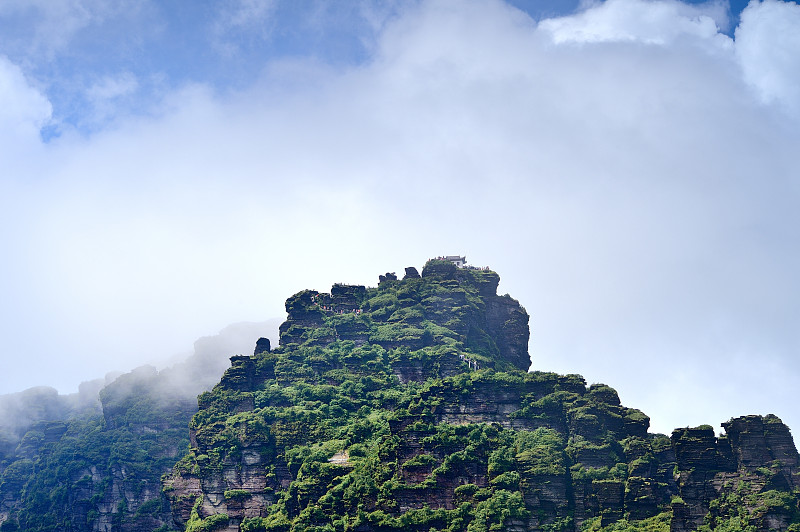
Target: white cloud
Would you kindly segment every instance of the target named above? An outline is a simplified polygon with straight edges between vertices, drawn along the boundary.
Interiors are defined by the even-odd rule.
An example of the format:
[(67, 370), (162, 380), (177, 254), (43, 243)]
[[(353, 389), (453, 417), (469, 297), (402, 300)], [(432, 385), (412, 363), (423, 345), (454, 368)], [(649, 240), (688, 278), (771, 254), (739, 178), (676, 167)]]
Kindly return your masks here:
[(555, 43), (573, 42), (584, 43), (637, 41), (643, 43), (664, 45), (686, 37), (717, 40), (724, 43), (725, 39), (719, 32), (719, 28), (728, 26), (726, 2), (712, 2), (691, 5), (675, 0), (605, 0), (607, 1), (588, 4), (583, 12), (574, 15), (541, 21), (540, 28), (551, 33)]
[[(52, 112), (51, 104), (43, 94), (29, 83), (19, 67), (10, 62), (7, 58), (0, 56), (0, 141), (2, 145), (0, 149), (0, 161), (4, 161), (7, 166), (10, 159), (18, 156), (17, 150), (38, 145), (39, 131), (50, 119)], [(6, 166), (6, 172), (10, 167)]]
[(229, 29), (237, 29), (258, 27), (262, 26), (270, 17), (275, 8), (275, 1), (247, 0), (234, 0), (226, 3), (221, 9), (219, 23), (222, 28)]
[(32, 48), (49, 52), (66, 46), (74, 34), (89, 25), (93, 17), (90, 9), (82, 3), (72, 0), (16, 1), (13, 0), (0, 4), (0, 13), (6, 16), (13, 15), (25, 15), (29, 13), (35, 13), (36, 23), (35, 30), (29, 43)]
[(140, 84), (136, 76), (129, 72), (123, 72), (114, 76), (106, 75), (94, 81), (85, 91), (85, 97), (89, 106), (83, 113), (79, 121), (82, 127), (92, 126), (96, 128), (100, 127), (105, 123), (119, 117), (125, 117), (128, 113), (127, 107), (136, 102), (136, 97), (140, 90)]
[(754, 86), (765, 102), (776, 102), (796, 112), (800, 109), (800, 33), (797, 29), (800, 25), (800, 4), (770, 0), (761, 1), (752, 0), (741, 16), (741, 23), (735, 32), (737, 54), (740, 60), (747, 81)]
[(220, 5), (213, 29), (217, 48), (226, 55), (232, 55), (236, 53), (241, 39), (256, 38), (260, 40), (268, 40), (274, 28), (273, 14), (277, 6), (275, 0), (229, 0)]
[(132, 94), (138, 89), (139, 84), (135, 76), (127, 71), (116, 76), (105, 76), (88, 88), (87, 93), (90, 99), (95, 102), (109, 100)]
[[(17, 25), (24, 21), (26, 30), (23, 36), (14, 43), (14, 47), (24, 48), (28, 54), (44, 56), (50, 58), (55, 54), (64, 50), (70, 45), (76, 35), (93, 26), (97, 26), (111, 18), (123, 15), (130, 21), (150, 3), (145, 0), (127, 0), (110, 2), (106, 0), (6, 0), (0, 3), (0, 17), (15, 20)], [(9, 28), (9, 33), (15, 33), (20, 28)]]
[[(15, 282), (39, 321), (6, 330), (34, 361), (48, 355), (33, 338), (44, 328), (63, 354), (59, 372), (67, 375), (69, 358), (88, 357), (104, 371), (121, 367), (141, 354), (181, 352), (194, 338), (234, 321), (266, 319), (280, 313), (284, 298), (303, 287), (326, 289), (334, 282), (375, 283), (378, 273), (397, 271), (443, 253), (465, 253), (474, 264), (494, 266), (503, 278), (501, 290), (519, 298), (531, 314), (534, 368), (578, 373), (618, 388), (624, 401), (651, 414), (659, 429), (752, 412), (754, 394), (766, 398), (754, 408), (768, 408), (774, 397), (777, 413), (797, 426), (800, 416), (780, 388), (800, 376), (796, 323), (800, 310), (797, 197), (796, 120), (760, 103), (743, 78), (735, 43), (711, 30), (710, 8), (631, 0), (592, 7), (571, 19), (535, 22), (500, 2), (426, 2), (409, 7), (386, 25), (370, 63), (340, 71), (301, 61), (273, 64), (259, 84), (231, 95), (192, 85), (169, 95), (160, 110), (83, 139), (67, 135), (48, 144), (36, 187), (16, 192), (27, 213), (16, 226), (28, 244), (15, 247)], [(688, 421), (670, 406), (665, 383), (682, 383), (681, 395), (696, 403)], [(558, 36), (593, 34), (579, 46)], [(726, 387), (715, 384), (714, 369), (724, 366)], [(5, 321), (18, 310), (4, 306)], [(642, 6), (655, 10), (648, 20)]]

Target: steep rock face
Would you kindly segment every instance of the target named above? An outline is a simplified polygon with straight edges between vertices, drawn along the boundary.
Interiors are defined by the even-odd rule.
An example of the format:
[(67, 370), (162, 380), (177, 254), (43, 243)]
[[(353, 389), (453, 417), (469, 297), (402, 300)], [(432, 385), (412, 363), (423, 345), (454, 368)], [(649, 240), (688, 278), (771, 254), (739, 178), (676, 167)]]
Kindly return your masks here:
[(404, 279), (415, 278), (420, 278), (420, 275), (418, 271), (415, 267), (407, 267), (406, 266), (405, 271)]
[(486, 297), (486, 317), (487, 331), (491, 337), (495, 339), (501, 357), (510, 362), (517, 368), (527, 370), (530, 365), (530, 358), (528, 352), (528, 344), (530, 336), (529, 329), (529, 316), (517, 302), (509, 297), (499, 297), (495, 295)]
[(678, 494), (680, 499), (674, 506), (673, 530), (692, 530), (709, 521), (713, 524), (723, 524), (738, 517), (743, 507), (752, 525), (760, 529), (785, 530), (790, 522), (797, 519), (797, 497), (788, 494), (795, 492), (800, 476), (797, 451), (788, 428), (775, 415), (761, 416), (752, 415), (732, 419), (722, 425), (727, 433), (717, 439), (711, 426), (675, 430), (671, 438), (676, 452), (678, 469)]
[(737, 468), (752, 473), (769, 463), (777, 462), (781, 464), (780, 475), (787, 486), (794, 488), (800, 487), (800, 479), (797, 475), (799, 465), (798, 454), (789, 430), (775, 415), (763, 416), (747, 416), (736, 418), (722, 424), (726, 432)]
[(257, 340), (255, 349), (254, 350), (254, 354), (258, 354), (263, 352), (267, 352), (271, 351), (271, 341), (267, 338), (262, 337)]
[[(499, 500), (517, 505), (516, 525), (522, 530), (538, 529), (571, 519), (576, 507), (570, 463), (578, 476), (585, 470), (578, 457), (591, 456), (591, 465), (607, 469), (624, 459), (620, 450), (602, 443), (606, 439), (636, 438), (646, 433), (647, 420), (640, 412), (612, 404), (594, 403), (581, 377), (546, 374), (462, 374), (410, 396), (406, 408), (395, 409), (391, 418), (373, 428), (384, 433), (372, 451), (395, 482), (384, 497), (359, 501), (375, 512), (406, 514), (428, 508), (456, 511), (463, 503), (478, 504)], [(166, 484), (177, 522), (186, 523), (195, 511), (200, 518), (226, 514), (230, 531), (270, 516), (270, 504), (283, 496), (291, 514), (299, 515), (314, 497), (297, 499), (306, 466), (313, 472), (316, 498), (325, 496), (325, 487), (336, 478), (362, 476), (368, 454), (357, 443), (348, 448), (351, 464), (338, 464), (333, 472), (327, 461), (334, 453), (325, 451), (318, 462), (305, 460), (325, 433), (321, 427), (286, 420), (278, 411), (263, 418), (264, 410), (247, 418), (246, 424), (263, 427), (256, 445), (255, 434), (239, 435), (240, 449), (214, 466), (208, 463), (216, 443), (233, 437), (238, 429), (228, 423), (200, 426), (193, 434), (194, 455), (176, 470)], [(615, 500), (621, 516), (625, 507), (624, 497), (609, 496), (609, 482), (583, 482), (581, 520), (598, 515), (601, 507), (588, 501), (600, 500), (604, 510)], [(591, 405), (595, 414), (608, 420), (629, 417), (631, 422), (608, 423), (617, 427), (619, 434), (604, 429), (581, 433), (583, 424), (580, 411)], [(245, 490), (251, 503), (249, 510), (230, 505), (224, 493)], [(367, 430), (354, 440), (365, 439), (372, 429), (353, 427), (355, 431)], [(613, 481), (615, 494), (625, 487), (623, 481)], [(287, 397), (276, 400), (273, 394), (271, 405), (281, 404)], [(519, 499), (505, 500), (511, 492), (519, 494)], [(214, 400), (210, 400), (207, 410), (214, 410)]]
[(403, 280), (384, 274), (377, 289), (336, 284), (329, 294), (306, 290), (289, 298), (279, 348), (249, 357), (237, 356), (215, 389), (199, 397), (200, 410), (191, 422), (191, 450), (164, 481), (177, 528), (239, 531), (323, 529), (369, 531), (482, 530), (486, 529), (567, 531), (639, 524), (658, 530), (694, 530), (703, 525), (783, 530), (798, 523), (798, 456), (787, 427), (774, 416), (747, 416), (724, 423), (726, 434), (717, 438), (711, 426), (677, 429), (670, 437), (648, 433), (649, 419), (640, 411), (623, 406), (615, 389), (600, 383), (588, 386), (581, 376), (527, 371), (528, 315), (514, 299), (496, 294), (499, 278), (493, 271), (461, 269), (446, 261), (428, 261), (419, 277), (408, 269)]
[(185, 396), (167, 393), (154, 368), (144, 367), (119, 378), (100, 393), (102, 414), (95, 413), (94, 409), (65, 421), (42, 421), (31, 426), (10, 458), (5, 461), (0, 486), (0, 529), (32, 531), (45, 530), (77, 532), (150, 532), (157, 529), (168, 530), (172, 519), (168, 501), (162, 493), (160, 479), (188, 449), (188, 431), (184, 428), (196, 410), (196, 404)]
[[(305, 289), (286, 300), (287, 320), (280, 326), (280, 346), (327, 346), (339, 341), (352, 341), (356, 346), (375, 344), (387, 349), (405, 348), (415, 351), (428, 347), (452, 346), (471, 352), (471, 360), (488, 367), (528, 369), (530, 365), (528, 315), (517, 301), (508, 296), (496, 296), (499, 276), (491, 270), (460, 269), (448, 261), (428, 261), (420, 278), (415, 268), (408, 268), (406, 277), (402, 281), (384, 276), (378, 288), (367, 289), (363, 286), (335, 284), (329, 294)], [(446, 376), (456, 373), (453, 368), (459, 360), (454, 355), (436, 365), (398, 357), (396, 364), (398, 377), (405, 382), (412, 380), (422, 381), (433, 375)]]

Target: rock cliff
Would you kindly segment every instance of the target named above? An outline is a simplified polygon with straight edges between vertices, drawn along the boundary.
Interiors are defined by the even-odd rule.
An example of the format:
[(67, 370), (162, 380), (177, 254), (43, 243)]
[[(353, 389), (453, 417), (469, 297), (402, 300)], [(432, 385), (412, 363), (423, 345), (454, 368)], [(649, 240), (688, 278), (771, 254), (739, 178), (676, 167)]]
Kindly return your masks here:
[(101, 415), (91, 411), (60, 421), (40, 421), (30, 426), (17, 447), (4, 461), (0, 486), (0, 530), (86, 532), (150, 532), (157, 529), (172, 530), (170, 506), (162, 493), (160, 478), (188, 448), (188, 433), (184, 428), (197, 410), (195, 402), (189, 397), (173, 393), (153, 367), (143, 367), (120, 377), (100, 392)]
[(401, 281), (393, 274), (381, 275), (377, 287), (334, 285), (329, 293), (305, 290), (286, 300), (287, 319), (280, 329), (280, 345), (271, 351), (259, 347), (253, 356), (236, 356), (214, 390), (199, 397), (199, 410), (190, 423), (190, 451), (163, 481), (176, 528), (189, 530), (272, 531), (308, 530), (353, 531), (614, 530), (798, 530), (799, 458), (788, 428), (775, 416), (747, 416), (728, 420), (720, 437), (708, 426), (678, 429), (670, 436), (648, 433), (649, 418), (640, 411), (623, 406), (612, 387), (587, 383), (579, 376), (528, 371), (528, 315), (515, 299), (497, 295), (499, 277), (494, 271), (459, 268), (447, 261), (429, 261), (420, 273), (410, 267)]
[[(41, 387), (0, 397), (0, 530), (99, 532), (123, 531), (145, 532), (174, 530), (169, 502), (162, 490), (161, 479), (189, 449), (189, 421), (197, 409), (197, 395), (215, 384), (228, 364), (231, 351), (240, 349), (242, 336), (248, 344), (261, 333), (271, 329), (269, 322), (234, 324), (221, 331), (219, 335), (201, 338), (195, 344), (194, 354), (185, 361), (160, 371), (148, 366), (82, 384), (77, 394), (61, 395), (54, 389)], [(260, 350), (269, 351), (270, 341), (263, 337), (257, 345)]]
[(800, 459), (788, 428), (775, 416), (743, 416), (727, 421), (720, 436), (709, 426), (678, 428), (670, 436), (648, 433), (649, 419), (641, 411), (622, 405), (616, 391), (605, 384), (588, 385), (581, 376), (528, 371), (528, 315), (515, 299), (497, 294), (499, 276), (493, 271), (457, 267), (446, 261), (429, 261), (421, 271), (409, 266), (402, 280), (392, 273), (381, 274), (377, 287), (336, 284), (329, 292), (301, 291), (288, 299), (278, 347), (265, 338), (257, 339), (253, 356), (236, 355), (214, 389), (203, 394), (207, 365), (202, 357), (166, 372), (143, 367), (121, 376), (100, 391), (66, 400), (50, 389), (34, 389), (20, 396), (5, 397), (7, 419), (0, 432), (0, 530), (93, 532), (198, 531), (437, 531), (720, 530), (800, 530)]

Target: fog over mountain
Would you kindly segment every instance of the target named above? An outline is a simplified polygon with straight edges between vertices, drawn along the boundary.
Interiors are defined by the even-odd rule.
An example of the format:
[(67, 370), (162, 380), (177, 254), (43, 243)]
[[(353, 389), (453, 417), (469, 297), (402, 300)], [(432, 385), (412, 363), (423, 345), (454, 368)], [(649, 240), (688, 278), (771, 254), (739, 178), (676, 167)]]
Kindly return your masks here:
[(55, 388), (44, 386), (33, 387), (20, 392), (0, 395), (0, 454), (6, 454), (14, 450), (20, 439), (29, 429), (31, 425), (39, 421), (58, 421), (70, 419), (80, 414), (101, 411), (99, 395), (106, 386), (115, 383), (114, 393), (120, 396), (131, 395), (125, 386), (134, 386), (142, 382), (150, 386), (155, 386), (167, 402), (183, 399), (192, 404), (197, 395), (212, 388), (218, 381), (220, 376), (230, 365), (230, 357), (237, 354), (251, 354), (259, 337), (265, 337), (277, 344), (279, 320), (270, 320), (265, 322), (255, 323), (245, 322), (229, 325), (216, 335), (203, 337), (195, 341), (192, 354), (187, 356), (176, 356), (171, 364), (160, 369), (150, 365), (141, 366), (130, 371), (118, 371), (109, 373), (105, 377), (82, 382), (77, 393), (61, 394)]

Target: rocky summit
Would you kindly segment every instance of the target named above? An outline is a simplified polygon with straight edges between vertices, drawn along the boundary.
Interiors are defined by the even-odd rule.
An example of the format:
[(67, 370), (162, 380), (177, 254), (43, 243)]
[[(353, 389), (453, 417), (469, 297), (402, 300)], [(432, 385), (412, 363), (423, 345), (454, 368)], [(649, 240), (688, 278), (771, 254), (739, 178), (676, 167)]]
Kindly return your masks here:
[(189, 451), (163, 479), (164, 508), (170, 508), (172, 521), (162, 529), (250, 531), (412, 531), (743, 530), (800, 530), (800, 462), (788, 428), (775, 416), (743, 416), (724, 423), (725, 434), (718, 436), (710, 426), (677, 429), (670, 436), (648, 433), (649, 418), (639, 410), (621, 405), (615, 389), (602, 384), (588, 385), (581, 376), (530, 371), (528, 313), (515, 299), (496, 293), (500, 277), (492, 270), (471, 268), (445, 260), (431, 260), (420, 273), (410, 266), (401, 280), (391, 272), (380, 276), (377, 287), (335, 284), (328, 293), (305, 289), (286, 300), (287, 319), (281, 327), (279, 347), (260, 340), (253, 356), (235, 356), (214, 390), (199, 395), (199, 410), (189, 423)]

